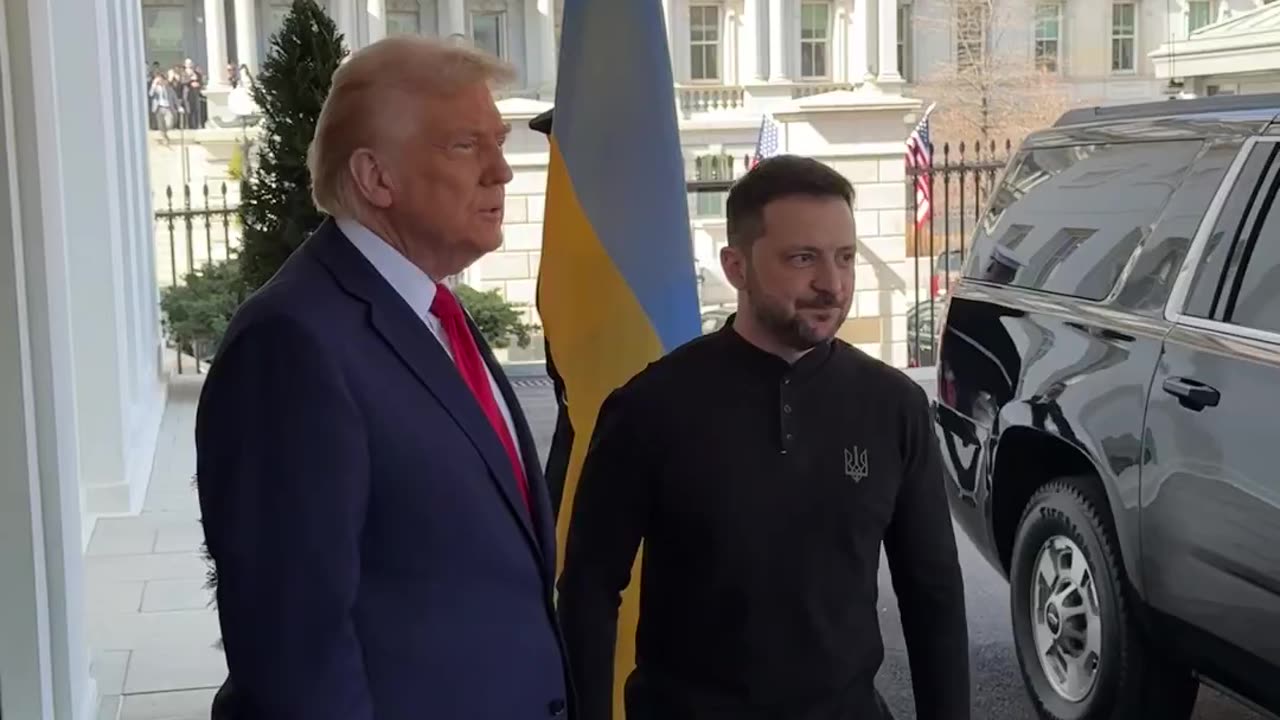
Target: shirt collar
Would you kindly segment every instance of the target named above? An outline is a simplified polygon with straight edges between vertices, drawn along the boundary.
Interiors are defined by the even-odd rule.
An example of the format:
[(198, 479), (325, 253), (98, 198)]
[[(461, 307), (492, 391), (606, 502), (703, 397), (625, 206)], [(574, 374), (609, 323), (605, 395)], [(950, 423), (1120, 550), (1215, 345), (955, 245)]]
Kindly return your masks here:
[(815, 373), (823, 367), (834, 352), (836, 341), (831, 340), (816, 346), (793, 363), (756, 346), (741, 336), (732, 326), (736, 316), (735, 312), (727, 318), (725, 323), (719, 331), (723, 343), (733, 348), (741, 355), (743, 362), (749, 363), (771, 377), (775, 376), (787, 378), (805, 378)]
[(347, 219), (337, 219), (336, 224), (341, 231), (420, 318), (427, 318), (435, 298), (437, 284), (429, 276), (376, 234), (355, 220)]

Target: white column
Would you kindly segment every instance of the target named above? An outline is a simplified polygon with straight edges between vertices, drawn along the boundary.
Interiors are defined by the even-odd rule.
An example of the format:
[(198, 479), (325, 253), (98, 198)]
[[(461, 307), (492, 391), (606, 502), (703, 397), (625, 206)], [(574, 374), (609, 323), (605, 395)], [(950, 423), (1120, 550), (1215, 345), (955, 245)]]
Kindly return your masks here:
[[(139, 231), (133, 235), (130, 252), (133, 259), (132, 271), (135, 275), (126, 279), (126, 285), (134, 295), (132, 319), (140, 353), (138, 359), (131, 363), (139, 383), (144, 387), (159, 388), (159, 413), (163, 413), (163, 393), (166, 386), (160, 379), (159, 353), (160, 337), (159, 295), (156, 278), (153, 205), (150, 182), (150, 170), (146, 152), (148, 120), (146, 89), (140, 84), (125, 83), (126, 88), (132, 89), (136, 99), (128, 107), (133, 119), (126, 127), (137, 149), (128, 155), (133, 164), (129, 174), (136, 194), (132, 207)], [(128, 43), (125, 57), (126, 68), (141, 67), (143, 63), (143, 23), (140, 3), (121, 3), (125, 9)]]
[(769, 12), (769, 80), (773, 82), (786, 81), (789, 76), (787, 69), (789, 64), (786, 57), (785, 26), (784, 12), (785, 6), (784, 0), (767, 0)]
[(538, 25), (537, 42), (539, 48), (538, 77), (538, 88), (541, 100), (553, 101), (558, 69), (558, 51), (555, 34), (555, 13), (552, 0), (537, 0)]
[(878, 46), (879, 53), (877, 82), (881, 87), (901, 85), (904, 81), (898, 66), (897, 51), (898, 15), (898, 0), (879, 0), (878, 27), (879, 31)]
[(871, 80), (868, 61), (869, 57), (869, 21), (868, 4), (878, 0), (854, 0), (854, 8), (848, 45), (849, 75), (849, 82), (862, 83)]
[(367, 0), (366, 8), (367, 20), (367, 42), (371, 44), (380, 40), (386, 36), (386, 13), (385, 0)]
[(260, 71), (259, 46), (256, 0), (234, 0), (234, 9), (236, 33), (237, 65), (246, 65), (255, 78)]
[[(338, 31), (343, 37), (344, 43), (349, 50), (354, 51), (362, 46), (358, 10), (363, 10), (361, 0), (329, 0), (329, 13), (334, 21)], [(360, 4), (360, 9), (356, 6)]]
[(668, 47), (668, 52), (675, 82), (680, 82), (681, 75), (676, 60), (677, 56), (676, 52), (677, 46), (675, 42), (674, 27), (675, 19), (672, 13), (672, 4), (673, 0), (662, 0), (661, 4), (664, 21), (664, 26)]
[(470, 40), (467, 28), (464, 0), (438, 0), (438, 5), (440, 16), (439, 21), (440, 35), (446, 39), (457, 35)]
[(744, 84), (758, 84), (764, 81), (763, 66), (760, 56), (760, 31), (764, 24), (761, 20), (762, 7), (761, 0), (745, 0), (742, 19), (740, 40), (738, 44), (739, 67), (741, 73), (740, 82)]
[(848, 35), (845, 31), (847, 24), (846, 11), (844, 7), (835, 7), (832, 26), (831, 67), (830, 65), (831, 78), (834, 83), (841, 83), (846, 82), (848, 75)]
[[(51, 4), (45, 0), (6, 0), (0, 19), (0, 61), (5, 69), (0, 85), (0, 143), (8, 170), (0, 176), (0, 458), (4, 458), (4, 481), (0, 482), (0, 609), (0, 688), (0, 716), (25, 720), (84, 719), (94, 713), (98, 692), (90, 676), (85, 624), (77, 455), (75, 383), (68, 292), (67, 255), (70, 243), (64, 228), (69, 202), (62, 163), (61, 124), (71, 115), (94, 111), (59, 107), (59, 83), (73, 83), (82, 88), (98, 82), (94, 73), (83, 74), (84, 63), (68, 67), (61, 57), (68, 38), (56, 33)], [(81, 31), (99, 20), (92, 8), (76, 24)]]
[(222, 0), (203, 0), (206, 50), (206, 83), (210, 89), (216, 90), (224, 88), (226, 84), (227, 46), (225, 9)]
[(721, 74), (723, 83), (730, 86), (740, 84), (742, 80), (739, 63), (739, 18), (737, 12), (727, 6), (724, 10), (724, 47), (722, 54), (723, 70)]
[[(129, 211), (136, 219), (136, 231), (124, 235), (126, 274), (122, 279), (125, 285), (133, 350), (125, 369), (132, 371), (133, 382), (126, 435), (130, 442), (126, 458), (126, 477), (129, 483), (132, 504), (145, 500), (166, 403), (168, 383), (161, 366), (161, 323), (156, 265), (156, 251), (149, 165), (142, 149), (132, 155), (126, 185), (134, 190), (127, 194)], [(126, 80), (121, 83), (135, 92), (138, 100), (127, 107), (128, 115), (121, 130), (141, 148), (145, 147), (149, 125), (144, 89), (140, 83), (131, 83)], [(127, 62), (126, 69), (141, 67), (144, 60), (143, 23), (140, 3), (123, 3), (129, 9), (127, 36), (134, 38), (129, 47), (133, 58)], [(127, 79), (131, 74), (125, 73), (120, 76)]]
[[(60, 107), (76, 109), (59, 117), (65, 197), (75, 199), (75, 210), (66, 215), (71, 323), (78, 351), (74, 356), (80, 460), (92, 511), (130, 512), (125, 453), (126, 364), (128, 338), (123, 284), (124, 224), (123, 189), (118, 187), (121, 140), (113, 107), (126, 77), (115, 72), (110, 59), (108, 28), (96, 25), (95, 7), (106, 15), (105, 0), (95, 0), (81, 12), (64, 16), (55, 27)], [(95, 68), (98, 76), (90, 79), (72, 70), (76, 68)], [(112, 499), (94, 497), (114, 489), (118, 495)]]

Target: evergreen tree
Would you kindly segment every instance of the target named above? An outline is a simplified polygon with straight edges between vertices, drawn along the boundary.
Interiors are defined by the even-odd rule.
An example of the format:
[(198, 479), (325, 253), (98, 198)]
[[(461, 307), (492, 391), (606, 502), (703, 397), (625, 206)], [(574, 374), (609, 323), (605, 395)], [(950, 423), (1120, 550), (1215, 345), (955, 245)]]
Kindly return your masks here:
[(335, 23), (314, 0), (294, 0), (280, 30), (271, 38), (271, 46), (253, 88), (254, 99), (263, 115), (258, 163), (247, 183), (243, 186), (240, 212), (244, 228), (240, 260), (242, 278), (248, 291), (255, 290), (271, 278), (288, 257), (325, 217), (312, 205), (310, 178), (306, 162), (307, 150), (334, 73), (347, 52)]

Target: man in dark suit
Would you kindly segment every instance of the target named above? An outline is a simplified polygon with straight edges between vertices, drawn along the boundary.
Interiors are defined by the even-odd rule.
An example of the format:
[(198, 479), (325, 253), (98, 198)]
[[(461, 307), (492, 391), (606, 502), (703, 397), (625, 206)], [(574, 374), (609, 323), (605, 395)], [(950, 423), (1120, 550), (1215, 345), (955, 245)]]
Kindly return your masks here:
[(443, 281), (500, 246), (505, 184), (513, 177), (501, 150), (508, 130), (493, 102), (490, 83), (511, 79), (511, 68), (477, 51), (414, 37), (396, 37), (356, 51), (337, 72), (308, 156), (315, 202), (331, 216), (237, 312), (209, 373), (197, 414), (198, 488), (208, 549), (218, 574), (217, 604), (230, 676), (218, 710), (234, 720), (514, 720), (565, 716), (568, 696), (562, 646), (553, 608), (554, 523), (534, 444), (514, 394), (477, 329)]

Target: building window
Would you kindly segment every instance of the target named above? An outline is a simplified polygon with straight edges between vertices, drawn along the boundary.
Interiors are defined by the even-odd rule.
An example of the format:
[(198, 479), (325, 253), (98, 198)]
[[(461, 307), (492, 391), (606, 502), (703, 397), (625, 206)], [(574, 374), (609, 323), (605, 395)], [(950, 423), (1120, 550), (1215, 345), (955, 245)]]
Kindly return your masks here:
[(955, 27), (956, 61), (957, 69), (964, 71), (982, 66), (985, 60), (987, 39), (990, 22), (990, 6), (982, 0), (957, 0), (955, 7)]
[(400, 35), (417, 35), (421, 33), (420, 13), (419, 0), (387, 0), (386, 7), (386, 32), (387, 36)]
[(831, 6), (829, 2), (802, 2), (801, 7), (801, 77), (805, 79), (824, 79), (830, 76), (829, 64), (831, 29)]
[[(191, 52), (188, 48), (188, 30), (191, 19), (189, 7), (184, 3), (148, 1), (143, 3), (142, 14), (146, 59), (148, 63), (157, 63), (165, 70), (182, 65)], [(221, 68), (209, 70), (221, 73)]]
[(914, 81), (913, 65), (913, 55), (911, 43), (912, 13), (912, 7), (909, 3), (899, 5), (897, 9), (898, 16), (897, 31), (897, 55), (899, 72), (906, 82)]
[(697, 81), (716, 81), (720, 79), (719, 61), (720, 57), (720, 7), (716, 5), (691, 5), (690, 9), (690, 79)]
[(1037, 4), (1035, 10), (1034, 45), (1034, 60), (1036, 69), (1047, 73), (1056, 73), (1060, 70), (1062, 7), (1056, 2)]
[[(733, 157), (723, 153), (702, 155), (695, 157), (695, 179), (699, 182), (733, 180)], [(719, 219), (724, 217), (727, 191), (695, 189), (695, 200), (693, 217), (699, 219)]]
[(1214, 3), (1210, 0), (1189, 0), (1188, 5), (1188, 34), (1215, 22), (1214, 13)]
[(1136, 31), (1136, 18), (1135, 5), (1130, 2), (1116, 2), (1112, 6), (1111, 51), (1111, 68), (1113, 72), (1131, 72), (1135, 71)]
[(475, 47), (499, 58), (506, 58), (507, 50), (506, 46), (505, 29), (506, 12), (476, 12), (471, 15), (472, 41)]

